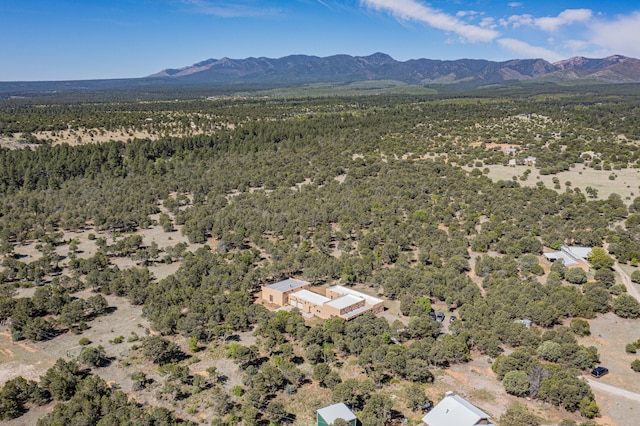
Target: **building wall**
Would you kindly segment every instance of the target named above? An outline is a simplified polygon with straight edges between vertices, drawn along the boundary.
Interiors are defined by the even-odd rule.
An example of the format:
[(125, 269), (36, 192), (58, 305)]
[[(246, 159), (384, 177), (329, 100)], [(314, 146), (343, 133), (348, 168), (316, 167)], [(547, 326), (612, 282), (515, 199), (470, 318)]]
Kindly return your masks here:
[(336, 292), (335, 292), (327, 288), (326, 291), (326, 297), (330, 298), (331, 299), (335, 299), (342, 296), (344, 294)]
[(308, 301), (304, 299), (297, 298), (295, 292), (289, 295), (289, 304), (297, 308), (301, 311), (306, 313), (310, 313), (324, 319), (327, 319), (322, 316), (322, 307)]
[(382, 301), (372, 306), (371, 307), (371, 312), (375, 314), (382, 313), (384, 310), (384, 301)]
[[(374, 305), (370, 305), (367, 303), (366, 305), (371, 307), (371, 312), (375, 314), (382, 313), (384, 310), (384, 301), (380, 301), (380, 302)], [(327, 289), (326, 292), (326, 297), (333, 299), (343, 296), (343, 294)]]
[(327, 319), (327, 318), (336, 317), (345, 314), (363, 306), (365, 306), (365, 300), (360, 301), (346, 307), (339, 309), (333, 306), (327, 305), (326, 304), (322, 306), (322, 318)]
[[(324, 418), (319, 414), (317, 414), (317, 426), (330, 426)], [(357, 426), (357, 420), (355, 419), (347, 422), (353, 426)]]
[(310, 286), (310, 284), (292, 289), (290, 289), (283, 292), (278, 290), (272, 289), (265, 287), (262, 288), (262, 299), (267, 302), (275, 304), (279, 306), (286, 306), (289, 302), (289, 297), (291, 294), (304, 289), (308, 289)]
[(578, 268), (582, 269), (586, 272), (589, 272), (590, 268), (588, 264), (582, 260), (578, 260), (576, 265), (573, 265), (566, 268)]

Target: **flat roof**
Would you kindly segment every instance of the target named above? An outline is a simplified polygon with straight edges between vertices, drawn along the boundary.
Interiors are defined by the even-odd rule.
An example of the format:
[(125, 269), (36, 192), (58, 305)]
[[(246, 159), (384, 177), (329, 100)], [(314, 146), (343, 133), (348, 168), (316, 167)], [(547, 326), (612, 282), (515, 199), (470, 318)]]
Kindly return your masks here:
[(264, 287), (270, 289), (282, 292), (298, 288), (303, 287), (311, 284), (308, 282), (290, 278)]
[(326, 303), (326, 305), (334, 307), (338, 309), (342, 309), (363, 301), (365, 298), (355, 296), (353, 295), (347, 294), (331, 300)]
[(317, 414), (321, 416), (328, 424), (332, 424), (339, 418), (347, 421), (351, 421), (357, 419), (354, 413), (343, 403), (337, 403), (317, 410)]
[(327, 302), (331, 300), (331, 299), (305, 289), (292, 293), (289, 297), (303, 300), (312, 303), (316, 305), (322, 305)]
[(355, 290), (338, 285), (328, 288), (328, 290), (344, 295), (348, 295), (347, 294), (351, 295), (365, 299), (365, 302), (370, 305), (376, 305), (383, 302), (383, 300), (357, 291)]

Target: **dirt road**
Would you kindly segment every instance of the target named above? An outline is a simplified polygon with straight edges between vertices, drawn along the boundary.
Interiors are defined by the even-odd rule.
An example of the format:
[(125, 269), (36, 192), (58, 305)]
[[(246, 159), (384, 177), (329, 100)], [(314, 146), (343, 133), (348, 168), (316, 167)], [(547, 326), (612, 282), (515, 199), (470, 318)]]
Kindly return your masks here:
[(605, 392), (640, 402), (640, 394), (628, 391), (614, 386), (608, 385), (598, 380), (586, 378), (587, 381), (592, 388)]
[(640, 302), (640, 293), (634, 284), (631, 280), (629, 276), (618, 264), (614, 264), (613, 268), (619, 275), (621, 279), (623, 284), (627, 287), (627, 293), (635, 298)]

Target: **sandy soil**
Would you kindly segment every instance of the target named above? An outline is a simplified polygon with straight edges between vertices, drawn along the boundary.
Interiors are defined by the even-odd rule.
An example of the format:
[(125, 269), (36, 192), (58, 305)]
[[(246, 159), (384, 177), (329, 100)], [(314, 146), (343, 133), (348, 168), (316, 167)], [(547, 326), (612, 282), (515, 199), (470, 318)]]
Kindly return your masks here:
[[(548, 404), (516, 397), (507, 394), (491, 369), (492, 360), (479, 354), (474, 354), (474, 358), (470, 363), (455, 365), (450, 368), (436, 373), (436, 380), (433, 386), (427, 389), (427, 395), (435, 402), (441, 400), (445, 391), (453, 391), (475, 405), (480, 408), (496, 420), (510, 407), (516, 405), (526, 405), (530, 411), (545, 420), (544, 424), (557, 424), (563, 419), (572, 419), (578, 422), (582, 421), (579, 415), (568, 413)], [(614, 423), (604, 423), (598, 422), (598, 424), (614, 426)]]
[[(60, 358), (70, 359), (78, 355), (82, 348), (77, 341), (83, 337), (90, 338), (92, 346), (102, 345), (109, 357), (120, 359), (129, 354), (132, 342), (127, 343), (126, 339), (136, 333), (139, 337), (144, 337), (149, 326), (148, 321), (142, 317), (142, 307), (130, 305), (126, 299), (113, 296), (104, 296), (107, 301), (114, 311), (107, 315), (99, 317), (89, 323), (90, 328), (79, 335), (69, 332), (56, 337), (52, 340), (41, 342), (20, 342), (12, 343), (10, 335), (6, 329), (0, 334), (0, 385), (14, 377), (21, 375), (26, 378), (35, 380), (41, 375)], [(112, 381), (114, 376), (112, 369), (115, 363), (109, 367), (98, 369), (99, 373), (106, 373), (104, 377), (110, 376)], [(77, 297), (86, 298), (95, 295), (89, 289), (73, 295)], [(124, 336), (126, 342), (119, 344), (113, 344), (108, 342), (118, 336)]]
[[(597, 348), (601, 359), (601, 364), (605, 366), (610, 370), (609, 374), (597, 380), (598, 383), (615, 387), (636, 394), (640, 394), (640, 374), (633, 372), (630, 368), (630, 363), (639, 356), (625, 353), (625, 345), (640, 338), (640, 320), (622, 319), (611, 312), (589, 321), (591, 328), (591, 336), (580, 339), (580, 344), (587, 346), (593, 346)], [(631, 426), (638, 425), (637, 420), (640, 415), (640, 406), (638, 402), (630, 398), (620, 396), (607, 389), (598, 387), (592, 387), (597, 402), (604, 417), (598, 420), (599, 424)], [(631, 413), (635, 413), (634, 417), (629, 417)]]
[[(554, 175), (540, 175), (539, 170), (533, 167), (524, 165), (512, 166), (495, 165), (487, 166), (490, 170), (488, 175), (493, 181), (502, 180), (511, 180), (513, 176), (521, 176), (525, 170), (530, 169), (531, 173), (527, 180), (523, 181), (518, 179), (519, 185), (534, 187), (538, 181), (544, 182), (547, 188), (554, 188), (553, 177), (558, 177), (561, 187), (559, 191), (564, 192), (566, 187), (565, 182), (570, 181), (572, 188), (578, 187), (586, 196), (585, 187), (590, 186), (598, 190), (598, 199), (606, 199), (611, 193), (616, 193), (621, 196), (624, 202), (628, 205), (636, 196), (640, 195), (640, 169), (627, 169), (608, 171), (591, 169), (578, 164), (568, 171), (558, 173)], [(613, 173), (617, 176), (615, 180), (609, 180), (609, 176)], [(472, 170), (468, 167), (463, 167), (467, 170)]]

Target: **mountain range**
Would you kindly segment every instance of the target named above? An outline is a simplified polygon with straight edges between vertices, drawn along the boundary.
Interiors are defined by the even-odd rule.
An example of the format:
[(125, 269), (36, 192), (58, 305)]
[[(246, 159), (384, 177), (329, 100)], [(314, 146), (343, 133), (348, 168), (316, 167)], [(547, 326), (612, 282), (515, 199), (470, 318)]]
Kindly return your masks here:
[(275, 84), (286, 82), (290, 84), (304, 84), (324, 82), (345, 82), (379, 80), (393, 80), (409, 84), (434, 85), (466, 82), (478, 86), (516, 80), (554, 81), (573, 80), (589, 80), (611, 83), (625, 83), (640, 82), (640, 60), (619, 55), (615, 55), (600, 59), (576, 57), (553, 63), (540, 59), (517, 59), (500, 62), (470, 59), (449, 60), (415, 59), (401, 62), (383, 53), (376, 53), (369, 56), (338, 55), (326, 57), (295, 55), (274, 59), (264, 57), (240, 59), (209, 59), (180, 69), (166, 69), (148, 77), (176, 79), (186, 82), (216, 84), (246, 84), (250, 83)]
[(556, 86), (570, 81), (578, 85), (600, 83), (640, 83), (640, 60), (619, 55), (598, 59), (575, 57), (553, 63), (540, 59), (517, 59), (500, 62), (474, 59), (447, 60), (421, 59), (398, 61), (383, 53), (376, 53), (368, 56), (337, 55), (326, 57), (295, 55), (274, 59), (264, 57), (240, 59), (210, 59), (178, 69), (169, 68), (149, 76), (140, 78), (42, 82), (0, 82), (0, 98), (40, 96), (55, 96), (66, 93), (76, 97), (85, 96), (88, 100), (97, 93), (119, 97), (161, 97), (169, 91), (176, 96), (199, 96), (203, 93), (235, 93), (241, 91), (302, 86), (318, 83), (334, 83), (341, 84), (368, 81), (384, 81), (396, 85), (422, 85), (439, 92), (461, 92), (481, 88), (491, 88), (495, 85), (516, 86), (533, 82)]

